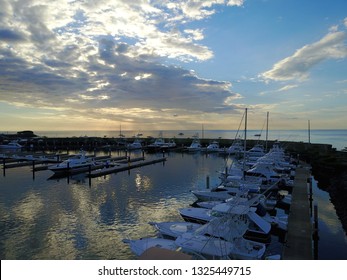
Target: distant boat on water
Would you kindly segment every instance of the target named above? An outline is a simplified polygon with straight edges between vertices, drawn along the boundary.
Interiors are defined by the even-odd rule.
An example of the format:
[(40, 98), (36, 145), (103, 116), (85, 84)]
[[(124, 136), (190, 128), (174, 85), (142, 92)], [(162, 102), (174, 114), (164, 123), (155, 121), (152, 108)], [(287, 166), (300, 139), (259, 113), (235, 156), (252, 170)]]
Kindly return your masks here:
[(194, 152), (201, 151), (202, 146), (201, 145), (200, 140), (197, 134), (193, 136), (193, 139), (191, 144), (187, 148), (188, 152)]
[(9, 142), (8, 144), (2, 144), (0, 145), (0, 149), (20, 149), (24, 147), (18, 143), (14, 141), (11, 141), (13, 142)]

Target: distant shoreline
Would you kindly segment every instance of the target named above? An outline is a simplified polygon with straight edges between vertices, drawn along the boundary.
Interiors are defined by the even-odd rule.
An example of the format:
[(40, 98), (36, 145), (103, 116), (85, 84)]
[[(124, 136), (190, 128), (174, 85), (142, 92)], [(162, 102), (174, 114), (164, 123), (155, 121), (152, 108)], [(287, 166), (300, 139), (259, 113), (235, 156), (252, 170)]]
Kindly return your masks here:
[[(146, 139), (158, 137), (161, 131), (164, 139), (189, 139), (198, 133), (200, 139), (205, 140), (211, 139), (218, 140), (229, 140), (231, 141), (236, 138), (244, 138), (244, 130), (199, 130), (120, 130), (114, 130), (110, 131), (106, 130), (89, 130), (42, 131), (34, 131), (34, 134), (39, 137), (58, 138), (76, 138), (87, 137), (106, 138), (111, 139), (121, 137), (118, 135), (123, 134), (125, 139), (132, 139), (140, 134), (140, 138)], [(338, 150), (344, 149), (347, 145), (346, 141), (347, 137), (347, 129), (314, 129), (310, 130), (310, 138), (307, 130), (300, 129), (298, 130), (268, 130), (268, 140), (278, 140), (281, 142), (302, 142), (306, 143), (310, 141), (312, 143), (329, 144)], [(266, 131), (256, 130), (247, 130), (247, 140), (253, 140), (266, 141)], [(5, 136), (9, 134), (14, 134), (18, 132), (6, 131), (0, 133)], [(254, 136), (260, 134), (260, 137)]]

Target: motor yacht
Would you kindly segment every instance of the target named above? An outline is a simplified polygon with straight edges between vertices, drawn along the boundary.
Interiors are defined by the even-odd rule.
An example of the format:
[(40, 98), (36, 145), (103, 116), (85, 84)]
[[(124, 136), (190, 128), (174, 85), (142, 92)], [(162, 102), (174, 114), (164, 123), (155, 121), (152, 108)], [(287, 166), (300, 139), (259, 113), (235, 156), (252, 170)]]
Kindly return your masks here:
[(18, 143), (14, 141), (13, 141), (11, 142), (10, 142), (6, 144), (2, 144), (0, 145), (0, 149), (21, 149), (24, 147)]
[(80, 153), (60, 163), (53, 165), (52, 165), (47, 168), (57, 174), (62, 173), (67, 173), (73, 171), (75, 171), (81, 169), (86, 169), (86, 171), (89, 166), (93, 166), (97, 164), (95, 162), (93, 159), (86, 157), (86, 156), (85, 152), (80, 152)]

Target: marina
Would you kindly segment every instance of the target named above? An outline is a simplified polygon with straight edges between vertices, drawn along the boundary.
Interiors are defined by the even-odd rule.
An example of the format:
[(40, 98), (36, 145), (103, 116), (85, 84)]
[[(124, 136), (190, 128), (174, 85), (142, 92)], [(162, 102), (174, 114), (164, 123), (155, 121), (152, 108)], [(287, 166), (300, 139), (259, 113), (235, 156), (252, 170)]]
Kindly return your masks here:
[[(178, 210), (194, 204), (196, 199), (191, 192), (207, 190), (220, 183), (219, 173), (236, 158), (216, 153), (206, 153), (202, 151), (195, 153), (186, 152), (182, 149), (164, 152), (129, 151), (121, 150), (88, 152), (85, 156), (103, 165), (93, 171), (89, 166), (77, 173), (72, 172), (56, 178), (48, 168), (53, 163), (33, 163), (28, 156), (27, 161), (18, 160), (18, 164), (29, 164), (7, 168), (16, 162), (5, 163), (1, 180), (1, 191), (4, 197), (11, 198), (0, 204), (6, 214), (2, 228), (4, 232), (2, 244), (5, 259), (83, 259), (87, 258), (98, 259), (137, 259), (127, 244), (121, 241), (157, 235), (156, 230), (148, 223), (152, 221), (156, 222), (183, 221)], [(272, 238), (273, 242), (267, 246), (267, 259), (280, 254), (280, 259), (322, 259), (322, 251), (315, 247), (312, 237), (314, 230), (313, 214), (310, 209), (307, 191), (307, 181), (311, 175), (311, 168), (303, 161), (297, 168), (294, 183), (291, 206), (288, 218), (288, 232), (284, 243), (275, 241), (277, 237)], [(37, 232), (29, 231), (24, 243), (19, 246), (22, 250), (18, 251), (6, 245), (13, 238), (18, 238), (21, 234), (17, 230), (30, 229), (35, 225), (42, 229)], [(53, 249), (47, 238), (52, 234), (58, 238), (56, 242), (66, 250)], [(65, 216), (66, 224), (55, 224), (52, 219), (56, 214)], [(61, 153), (60, 163), (78, 152)], [(95, 238), (101, 241), (101, 247), (91, 247)], [(322, 229), (318, 225), (319, 243), (322, 243)], [(56, 199), (62, 195), (70, 197), (66, 202)], [(30, 183), (29, 193), (20, 187), (26, 185)], [(20, 209), (32, 209), (26, 214), (20, 214)], [(94, 208), (75, 207), (86, 203)], [(55, 202), (51, 205), (46, 204), (47, 199)], [(118, 250), (109, 251), (110, 246)], [(49, 212), (41, 212), (45, 207)], [(89, 210), (96, 209), (94, 214)], [(52, 157), (53, 153), (46, 151)], [(17, 190), (17, 196), (12, 192)], [(41, 220), (47, 221), (41, 225)], [(303, 191), (298, 195), (297, 190)], [(104, 198), (100, 201), (102, 193)]]

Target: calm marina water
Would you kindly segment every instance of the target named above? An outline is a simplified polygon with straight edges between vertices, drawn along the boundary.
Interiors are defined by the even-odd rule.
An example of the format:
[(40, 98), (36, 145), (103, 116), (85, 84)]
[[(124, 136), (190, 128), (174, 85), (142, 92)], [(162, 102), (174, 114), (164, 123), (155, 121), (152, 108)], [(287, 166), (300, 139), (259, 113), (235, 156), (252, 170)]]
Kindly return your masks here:
[[(189, 190), (206, 187), (206, 173), (211, 175), (211, 184), (216, 183), (217, 175), (216, 171), (222, 170), (225, 161), (219, 157), (171, 153), (164, 164), (162, 163), (92, 179), (89, 185), (89, 179), (82, 175), (50, 180), (52, 174), (49, 170), (36, 172), (34, 179), (30, 167), (24, 167), (6, 170), (6, 175), (0, 178), (1, 192), (0, 208), (1, 212), (1, 226), (0, 249), (1, 259), (129, 259), (134, 258), (128, 246), (122, 243), (123, 238), (138, 238), (156, 233), (152, 227), (148, 225), (148, 221), (164, 221), (181, 220), (177, 210), (194, 202), (194, 198)], [(147, 158), (158, 157), (163, 155), (150, 154)]]
[[(33, 173), (30, 167), (22, 167), (6, 170), (0, 178), (0, 255), (1, 259), (130, 259), (135, 259), (128, 246), (121, 241), (125, 238), (139, 238), (155, 234), (155, 230), (147, 223), (151, 221), (182, 221), (177, 209), (189, 206), (196, 200), (189, 190), (206, 189), (206, 176), (209, 176), (211, 186), (218, 183), (218, 172), (224, 170), (226, 162), (225, 158), (215, 155), (176, 153), (168, 153), (166, 162), (91, 179), (82, 174), (67, 178), (53, 179), (51, 171), (47, 170)], [(347, 260), (347, 238), (327, 193), (314, 186), (314, 200), (319, 206), (319, 259), (338, 259)], [(163, 157), (159, 154), (144, 154), (147, 159)], [(143, 156), (141, 152), (131, 154), (131, 157)], [(113, 156), (121, 156), (123, 152), (113, 152)]]

